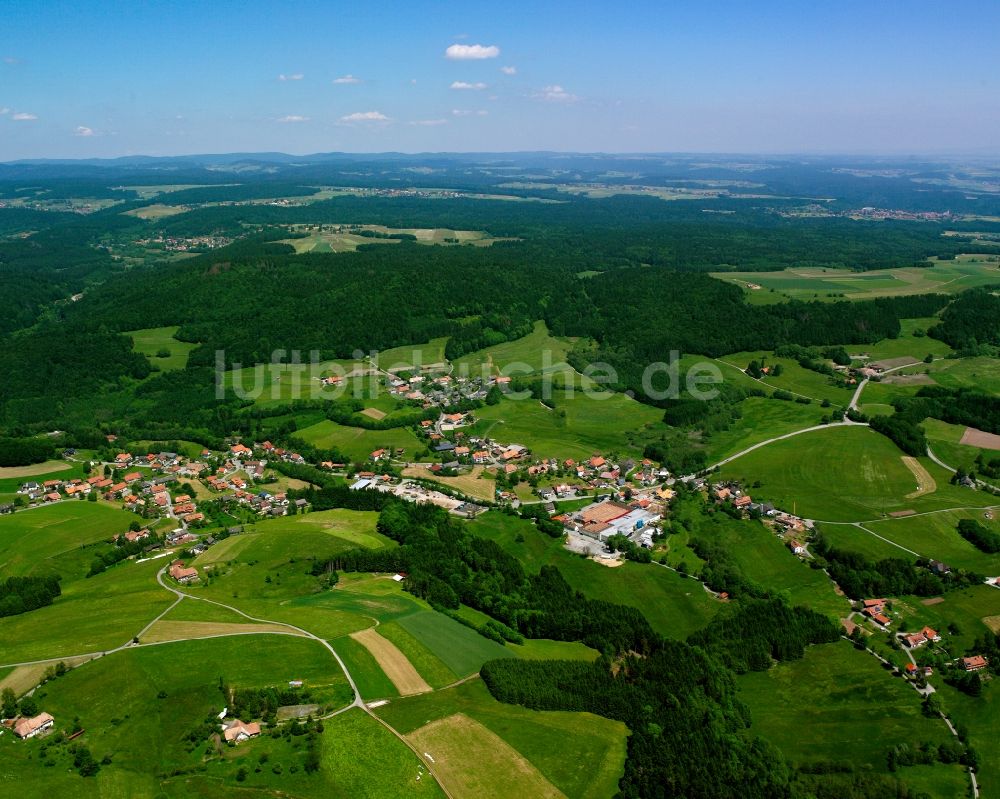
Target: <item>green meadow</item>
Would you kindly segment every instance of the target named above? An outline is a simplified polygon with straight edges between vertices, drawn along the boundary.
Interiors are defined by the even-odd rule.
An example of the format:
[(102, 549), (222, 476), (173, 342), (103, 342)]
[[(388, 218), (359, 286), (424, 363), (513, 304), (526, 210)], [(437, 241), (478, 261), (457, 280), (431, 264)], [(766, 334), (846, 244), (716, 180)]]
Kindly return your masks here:
[[(132, 338), (134, 350), (144, 355), (157, 367), (162, 371), (186, 368), (189, 353), (199, 345), (180, 341), (174, 337), (180, 327), (173, 326), (129, 331), (123, 334)], [(165, 357), (161, 357), (161, 353), (168, 353)]]
[(454, 361), (454, 374), (476, 376), (486, 374), (495, 375), (516, 364), (518, 369), (505, 373), (511, 375), (560, 371), (573, 371), (566, 362), (566, 357), (573, 345), (574, 339), (551, 337), (544, 321), (536, 321), (530, 335), (465, 355)]
[(416, 453), (425, 446), (409, 428), (394, 428), (386, 430), (369, 430), (358, 427), (348, 427), (329, 420), (324, 420), (310, 426), (298, 430), (295, 435), (315, 447), (321, 449), (335, 448), (351, 460), (363, 462), (368, 459), (370, 453), (380, 448), (403, 449), (405, 458), (413, 460)]
[[(712, 272), (714, 277), (741, 286), (746, 292), (751, 303), (766, 303), (797, 299), (801, 300), (872, 299), (878, 297), (933, 293), (955, 293), (977, 286), (994, 284), (1000, 281), (997, 263), (975, 255), (961, 255), (952, 260), (942, 261), (930, 258), (926, 267), (907, 267), (859, 272), (842, 269), (815, 267), (797, 267), (771, 272)], [(758, 289), (750, 288), (748, 283), (762, 287)]]
[(908, 510), (919, 512), (968, 505), (989, 505), (993, 499), (985, 494), (949, 485), (951, 475), (925, 458), (918, 460), (935, 481), (936, 490), (916, 497), (907, 497), (917, 490), (917, 479), (904, 463), (901, 452), (889, 439), (863, 426), (840, 425), (806, 433), (768, 445), (723, 466), (719, 473), (721, 478), (742, 480), (746, 485), (761, 483), (754, 491), (757, 496), (804, 517), (832, 521), (859, 521), (877, 519), (893, 512)]
[[(375, 712), (406, 736), (431, 722), (461, 713), (485, 726), (523, 756), (566, 796), (594, 799), (616, 795), (618, 781), (623, 773), (627, 730), (623, 724), (587, 713), (537, 711), (496, 702), (479, 679), (449, 689), (394, 701)], [(492, 769), (496, 764), (470, 762), (461, 764), (466, 769)], [(495, 778), (503, 781), (503, 772), (497, 772)]]
[[(303, 679), (321, 708), (340, 708), (352, 700), (346, 680), (330, 653), (314, 640), (262, 636), (253, 640), (244, 637), (177, 643), (132, 649), (90, 662), (36, 691), (37, 702), (55, 717), (57, 729), (69, 730), (75, 717), (85, 731), (75, 743), (87, 746), (98, 760), (106, 754), (112, 759), (92, 781), (79, 777), (71, 767), (72, 756), (65, 747), (54, 747), (46, 758), (39, 757), (43, 741), (18, 742), (11, 735), (0, 737), (0, 752), (5, 765), (0, 774), (0, 786), (32, 785), (32, 795), (67, 795), (95, 790), (97, 795), (140, 797), (246, 796), (256, 794), (316, 797), (335, 795), (377, 795), (382, 796), (441, 795), (432, 779), (415, 780), (420, 767), (413, 753), (375, 721), (356, 710), (327, 720), (320, 739), (321, 768), (314, 776), (304, 772), (305, 738), (275, 739), (265, 735), (234, 748), (216, 747), (206, 736), (189, 743), (186, 735), (228, 704), (218, 687), (220, 679), (237, 689), (283, 686), (291, 679)], [(236, 776), (241, 769), (245, 775), (241, 785)]]
[[(866, 523), (866, 527), (885, 538), (908, 548), (927, 558), (940, 560), (952, 566), (970, 570), (989, 576), (1000, 575), (1000, 554), (986, 554), (977, 549), (958, 534), (957, 525), (962, 518), (971, 518), (999, 533), (1000, 523), (997, 519), (997, 511), (970, 510), (946, 511)], [(970, 489), (963, 489), (970, 498), (977, 496)]]
[(483, 407), (475, 412), (477, 422), (470, 428), (470, 433), (506, 442), (522, 444), (532, 450), (536, 457), (586, 458), (598, 453), (641, 454), (645, 440), (664, 429), (661, 410), (640, 403), (622, 394), (607, 392), (587, 395), (578, 390), (571, 394), (556, 390), (554, 394), (554, 409), (530, 398), (518, 400), (504, 399), (497, 405)]
[[(941, 743), (951, 737), (943, 721), (926, 717), (921, 712), (920, 697), (900, 679), (890, 676), (876, 659), (843, 641), (809, 648), (801, 660), (781, 662), (765, 672), (753, 672), (738, 677), (742, 700), (750, 707), (753, 723), (751, 731), (772, 741), (791, 762), (804, 763), (822, 761), (849, 762), (857, 768), (887, 773), (886, 756), (890, 748), (903, 742), (915, 747), (926, 741)], [(927, 769), (901, 769), (896, 775), (916, 789), (928, 791), (932, 796), (964, 796), (969, 781), (962, 767), (937, 764)]]

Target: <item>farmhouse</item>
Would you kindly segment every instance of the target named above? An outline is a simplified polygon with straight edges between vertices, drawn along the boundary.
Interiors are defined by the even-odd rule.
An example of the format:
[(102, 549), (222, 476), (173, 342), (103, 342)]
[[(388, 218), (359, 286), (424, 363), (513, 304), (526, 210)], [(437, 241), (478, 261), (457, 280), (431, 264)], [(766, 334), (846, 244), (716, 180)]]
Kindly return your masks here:
[(14, 734), (23, 739), (32, 738), (52, 728), (54, 724), (54, 718), (49, 714), (45, 712), (31, 718), (21, 718), (16, 721), (13, 727)]
[(988, 664), (988, 659), (981, 655), (976, 655), (962, 658), (962, 666), (965, 671), (970, 672), (975, 672), (984, 669)]
[(918, 632), (902, 636), (904, 641), (908, 648), (918, 648), (927, 643), (928, 639), (922, 632)]
[(249, 723), (245, 723), (238, 719), (234, 719), (224, 730), (224, 737), (227, 742), (238, 743), (260, 735), (260, 726), (258, 722)]
[(198, 578), (198, 573), (196, 568), (184, 566), (182, 561), (178, 560), (172, 563), (169, 570), (170, 576), (178, 582), (187, 584)]

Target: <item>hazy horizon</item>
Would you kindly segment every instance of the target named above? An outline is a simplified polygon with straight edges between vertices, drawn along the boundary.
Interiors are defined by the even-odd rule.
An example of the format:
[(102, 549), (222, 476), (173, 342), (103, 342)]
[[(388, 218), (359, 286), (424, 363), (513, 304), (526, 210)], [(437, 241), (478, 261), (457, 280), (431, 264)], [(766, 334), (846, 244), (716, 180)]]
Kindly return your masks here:
[(1000, 57), (995, 48), (975, 46), (983, 31), (1000, 28), (1000, 7), (989, 2), (846, 4), (831, 8), (785, 3), (704, 3), (694, 7), (638, 1), (625, 14), (601, 5), (512, 3), (500, 13), (488, 5), (420, 2), (379, 14), (343, 3), (304, 3), (279, 13), (265, 3), (215, 3), (209, 9), (188, 0), (141, 8), (101, 2), (82, 7), (11, 0), (0, 35), (0, 160), (110, 158), (133, 155), (170, 156), (212, 153), (425, 153), (552, 152), (636, 154), (663, 153), (771, 155), (990, 156), (1000, 153)]

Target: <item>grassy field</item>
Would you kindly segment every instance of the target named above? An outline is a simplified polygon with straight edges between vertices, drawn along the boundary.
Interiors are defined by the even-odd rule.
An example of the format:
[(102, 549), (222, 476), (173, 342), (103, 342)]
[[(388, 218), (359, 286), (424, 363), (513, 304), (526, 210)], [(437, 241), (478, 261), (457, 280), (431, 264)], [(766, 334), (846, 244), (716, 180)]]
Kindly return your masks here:
[[(533, 525), (518, 518), (490, 511), (470, 524), (470, 530), (481, 536), (491, 538), (520, 560), (527, 570), (535, 573), (544, 565), (556, 565), (571, 585), (589, 597), (630, 605), (639, 608), (659, 633), (672, 639), (683, 639), (706, 624), (722, 605), (708, 595), (699, 583), (657, 565), (628, 563), (612, 569), (568, 552), (560, 541), (549, 538), (538, 532)], [(520, 534), (524, 541), (516, 540)]]
[(969, 742), (976, 749), (980, 756), (980, 769), (977, 775), (981, 788), (981, 795), (987, 799), (1000, 796), (1000, 748), (996, 743), (997, 730), (1000, 729), (1000, 694), (997, 690), (996, 679), (983, 691), (981, 696), (973, 698), (954, 690), (946, 689), (944, 700), (955, 723), (963, 725), (969, 729)]
[(416, 452), (425, 447), (412, 431), (406, 428), (399, 428), (377, 431), (345, 426), (329, 420), (325, 420), (297, 431), (296, 436), (318, 448), (335, 448), (352, 460), (365, 461), (374, 450), (382, 448), (401, 449), (405, 450), (404, 457), (413, 458)]
[(513, 656), (508, 648), (483, 636), (454, 620), (439, 613), (427, 611), (400, 618), (398, 624), (422, 643), (460, 678), (478, 672), (483, 663), (489, 660)]
[(382, 370), (392, 371), (404, 366), (409, 367), (427, 366), (445, 363), (445, 347), (447, 343), (447, 337), (441, 337), (422, 343), (397, 347), (376, 353), (375, 361)]
[[(704, 517), (694, 520), (698, 538), (719, 545), (730, 554), (741, 572), (749, 579), (769, 590), (783, 594), (792, 605), (803, 605), (836, 618), (844, 616), (849, 607), (846, 599), (836, 595), (831, 582), (821, 570), (814, 569), (794, 555), (778, 536), (760, 522), (741, 522), (717, 513), (710, 521)], [(687, 547), (677, 547), (671, 535), (667, 561), (676, 567), (680, 561), (685, 561), (692, 570), (698, 559)], [(683, 511), (676, 509), (675, 518)]]
[(715, 432), (705, 439), (708, 462), (713, 463), (759, 442), (797, 430), (819, 424), (822, 416), (830, 413), (829, 409), (822, 409), (817, 402), (810, 405), (758, 397), (751, 397), (739, 403), (740, 418), (727, 430)]
[(173, 597), (155, 583), (155, 572), (164, 565), (162, 560), (140, 564), (124, 563), (90, 579), (79, 579), (62, 584), (62, 595), (51, 605), (23, 614), (0, 619), (0, 638), (3, 642), (2, 657), (8, 663), (51, 658), (63, 658), (71, 655), (104, 651), (125, 643), (153, 618), (169, 606)]
[(1000, 457), (1000, 452), (967, 445), (960, 443), (967, 427), (948, 423), (935, 419), (929, 418), (920, 422), (926, 433), (929, 446), (942, 461), (956, 469), (962, 468), (967, 472), (977, 472), (976, 459), (980, 454), (987, 463), (991, 460)]
[[(66, 501), (0, 517), (0, 574), (7, 576), (15, 575), (60, 573), (65, 579), (72, 577), (82, 577), (90, 566), (90, 558), (80, 553), (81, 546), (111, 539), (115, 535), (125, 531), (136, 516), (102, 503)], [(71, 572), (66, 568), (72, 561), (75, 567)]]
[[(123, 334), (132, 338), (134, 350), (144, 355), (161, 370), (165, 371), (185, 368), (190, 351), (196, 348), (197, 344), (188, 343), (179, 341), (174, 337), (179, 327), (172, 327), (153, 328), (130, 331)], [(169, 352), (168, 357), (158, 357), (161, 351)]]
[(957, 359), (944, 359), (925, 366), (937, 384), (950, 388), (970, 388), (993, 394), (1000, 394), (1000, 360), (987, 357), (976, 357)]
[(901, 614), (908, 630), (917, 630), (927, 625), (941, 632), (945, 639), (944, 643), (956, 654), (961, 654), (974, 645), (975, 640), (995, 627), (996, 622), (1000, 617), (1000, 590), (984, 584), (948, 592), (928, 603), (926, 598), (911, 596), (894, 598), (893, 611)]
[[(334, 795), (441, 796), (432, 780), (415, 781), (420, 766), (410, 751), (379, 724), (357, 711), (329, 720), (321, 737), (322, 767), (315, 776), (303, 772), (304, 738), (286, 741), (265, 736), (232, 749), (216, 749), (206, 737), (189, 744), (185, 735), (227, 703), (218, 686), (220, 677), (234, 687), (248, 688), (285, 685), (289, 679), (304, 679), (318, 705), (340, 707), (350, 701), (350, 690), (335, 660), (316, 641), (263, 635), (256, 639), (236, 638), (177, 643), (128, 650), (88, 664), (43, 687), (35, 694), (41, 706), (54, 715), (57, 729), (68, 730), (77, 716), (86, 733), (76, 742), (87, 746), (98, 759), (110, 753), (114, 763), (104, 766), (93, 783), (85, 782), (70, 768), (72, 757), (62, 746), (49, 755), (57, 767), (45, 768), (38, 756), (42, 741), (18, 742), (9, 735), (0, 737), (0, 758), (5, 764), (0, 776), (0, 793), (19, 784), (31, 785), (33, 795), (71, 796), (93, 788), (96, 795), (139, 797), (245, 796), (258, 794), (315, 797)], [(236, 773), (242, 766), (247, 776), (241, 787), (236, 780)]]
[[(754, 360), (771, 367), (778, 364), (782, 365), (782, 373), (776, 377), (765, 376), (757, 387), (765, 386), (774, 389), (781, 389), (813, 399), (819, 412), (819, 402), (827, 398), (833, 406), (846, 407), (854, 390), (836, 384), (833, 378), (804, 368), (793, 359), (775, 357), (772, 352), (762, 351), (736, 353), (724, 356), (720, 361), (743, 370)], [(730, 373), (726, 371), (725, 375), (729, 377)]]
[(454, 795), (483, 797), (483, 799), (504, 799), (510, 796), (528, 796), (554, 799), (564, 796), (528, 761), (498, 736), (478, 722), (462, 714), (456, 714), (427, 724), (411, 733), (408, 738), (424, 756), (426, 760), (434, 763), (435, 773), (443, 786)]
[(925, 458), (919, 460), (936, 482), (937, 490), (912, 499), (906, 497), (917, 488), (916, 477), (902, 462), (902, 454), (890, 440), (862, 426), (837, 426), (796, 436), (756, 450), (722, 467), (720, 474), (722, 478), (743, 480), (748, 486), (759, 480), (760, 488), (753, 490), (756, 496), (807, 518), (835, 521), (858, 521), (874, 519), (895, 511), (912, 510), (917, 512), (969, 505), (988, 505), (993, 499), (987, 495), (948, 485), (951, 476)]
[(573, 371), (566, 362), (566, 356), (573, 345), (573, 339), (551, 337), (544, 322), (537, 321), (531, 334), (522, 338), (468, 354), (454, 361), (454, 374), (472, 376), (500, 374), (503, 370), (516, 365), (517, 369), (506, 373), (511, 375), (560, 371)]
[(26, 482), (43, 482), (50, 479), (65, 480), (84, 476), (82, 463), (58, 460), (50, 460), (45, 462), (28, 466), (14, 467), (0, 467), (0, 496), (4, 496), (4, 501), (10, 501), (15, 495), (20, 486)]
[[(1000, 523), (997, 519), (997, 511), (968, 510), (964, 511), (948, 511), (867, 523), (866, 527), (881, 536), (910, 549), (927, 558), (941, 560), (952, 566), (991, 576), (1000, 575), (1000, 554), (990, 554), (982, 553), (958, 534), (957, 525), (962, 518), (971, 518), (1000, 533)], [(967, 490), (971, 498), (973, 493)]]
[[(975, 286), (1000, 283), (1000, 274), (997, 263), (974, 255), (963, 255), (949, 261), (939, 261), (932, 259), (927, 267), (908, 267), (860, 272), (830, 268), (799, 267), (770, 272), (712, 272), (713, 277), (742, 286), (752, 303), (776, 302), (791, 299), (807, 300), (812, 299), (826, 300), (843, 299), (859, 300), (880, 297), (930, 293), (956, 293)], [(753, 289), (747, 284), (754, 284), (762, 288)]]
[(606, 453), (640, 454), (645, 440), (662, 428), (662, 411), (640, 403), (621, 394), (609, 393), (591, 397), (578, 391), (571, 396), (556, 391), (554, 410), (533, 399), (515, 400), (505, 399), (495, 406), (486, 406), (476, 412), (477, 422), (471, 429), (471, 433), (510, 443), (519, 443), (531, 449), (536, 456), (580, 459), (592, 456), (595, 452)]
[[(595, 799), (614, 795), (624, 766), (626, 728), (620, 723), (586, 713), (541, 712), (496, 702), (478, 679), (449, 689), (396, 701), (377, 709), (377, 713), (402, 733), (410, 735), (431, 723), (460, 714), (474, 720), (497, 736), (521, 755), (553, 785), (568, 797)], [(480, 778), (503, 766), (504, 771), (498, 778), (502, 783), (511, 764), (498, 764), (491, 758), (470, 758), (464, 758), (461, 766)]]
[[(755, 672), (738, 677), (742, 700), (750, 707), (753, 720), (752, 731), (770, 740), (793, 762), (837, 761), (851, 763), (857, 768), (886, 772), (887, 749), (901, 742), (915, 746), (925, 741), (941, 742), (950, 738), (945, 723), (922, 716), (919, 696), (899, 678), (890, 677), (873, 657), (844, 642), (810, 647), (802, 660), (780, 663), (766, 672)], [(962, 796), (969, 781), (960, 766), (935, 765), (932, 775), (919, 775), (919, 789), (933, 788), (931, 796)], [(904, 782), (917, 775), (904, 768), (898, 775)]]

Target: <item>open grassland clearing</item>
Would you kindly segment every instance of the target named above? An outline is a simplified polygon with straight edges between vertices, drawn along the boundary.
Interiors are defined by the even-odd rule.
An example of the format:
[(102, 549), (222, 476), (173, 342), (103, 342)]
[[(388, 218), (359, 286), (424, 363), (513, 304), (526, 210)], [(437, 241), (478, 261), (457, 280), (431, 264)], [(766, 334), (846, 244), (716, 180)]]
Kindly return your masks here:
[[(234, 749), (217, 748), (206, 738), (190, 744), (186, 735), (228, 703), (219, 688), (220, 678), (234, 688), (284, 687), (292, 679), (303, 679), (315, 702), (334, 709), (350, 702), (351, 692), (333, 656), (317, 642), (301, 638), (262, 636), (256, 639), (226, 638), (134, 648), (93, 661), (44, 686), (35, 694), (39, 704), (56, 718), (56, 729), (69, 732), (76, 716), (85, 732), (75, 743), (88, 747), (98, 760), (105, 754), (113, 755), (113, 764), (104, 766), (95, 780), (104, 791), (114, 787), (130, 797), (197, 796), (184, 786), (188, 779), (204, 780), (212, 796), (239, 796), (235, 775), (240, 766), (256, 764), (262, 751), (270, 752), (270, 766), (258, 773), (247, 767), (246, 785), (271, 792), (277, 789), (308, 797), (329, 795), (339, 780), (349, 779), (325, 762), (315, 778), (303, 773), (304, 748), (262, 737)], [(0, 737), (0, 757), (6, 765), (0, 774), (0, 793), (12, 792), (16, 785), (28, 785), (54, 796), (80, 794), (88, 784), (71, 768), (73, 756), (61, 747), (51, 752), (57, 768), (45, 768), (39, 755), (43, 740), (19, 742), (10, 735)], [(337, 720), (331, 720), (322, 740), (323, 749), (337, 746), (337, 732), (357, 749), (352, 757), (385, 759), (394, 746), (390, 740), (380, 741), (382, 754), (366, 754), (357, 737), (343, 734)], [(418, 763), (398, 742), (397, 758), (406, 757), (412, 775)], [(179, 783), (160, 785), (160, 779), (174, 772), (185, 772)], [(370, 719), (361, 737), (382, 738)], [(377, 783), (383, 775), (363, 775)], [(205, 763), (206, 750), (216, 756)], [(338, 761), (342, 769), (347, 765), (341, 756)], [(392, 774), (400, 778), (402, 768)]]
[[(943, 561), (950, 566), (970, 570), (988, 576), (1000, 575), (1000, 554), (987, 554), (980, 551), (958, 534), (957, 527), (959, 520), (966, 518), (973, 519), (1000, 534), (1000, 523), (997, 518), (999, 512), (995, 509), (991, 511), (980, 510), (947, 511), (866, 523), (865, 526), (883, 537), (917, 552), (924, 557)], [(971, 497), (973, 493), (965, 488)]]
[(821, 267), (799, 267), (767, 272), (713, 272), (713, 277), (741, 286), (747, 293), (750, 302), (776, 301), (774, 294), (782, 299), (819, 300), (849, 299), (857, 300), (881, 297), (933, 293), (957, 293), (972, 287), (1000, 283), (1000, 270), (996, 261), (988, 260), (989, 256), (961, 255), (946, 261), (931, 259), (927, 267), (907, 267), (863, 272)]
[(837, 426), (795, 436), (756, 450), (722, 467), (720, 473), (721, 478), (742, 480), (747, 486), (759, 481), (761, 487), (754, 490), (755, 498), (764, 499), (806, 518), (834, 521), (860, 521), (880, 518), (892, 512), (907, 510), (919, 512), (968, 505), (989, 505), (992, 497), (948, 484), (951, 475), (925, 458), (918, 460), (936, 482), (937, 490), (915, 498), (906, 497), (918, 488), (914, 474), (903, 464), (901, 452), (890, 440), (864, 426)]
[(428, 692), (432, 690), (431, 686), (424, 680), (406, 657), (392, 642), (380, 635), (376, 629), (371, 628), (351, 633), (350, 637), (365, 647), (394, 686), (399, 695), (404, 696)]
[(997, 690), (997, 680), (993, 679), (989, 685), (985, 686), (981, 696), (971, 697), (952, 689), (947, 689), (943, 698), (953, 722), (967, 728), (969, 732), (969, 742), (980, 755), (980, 766), (977, 776), (981, 789), (981, 796), (988, 798), (1000, 795), (1000, 746), (997, 746), (997, 730), (1000, 730), (1000, 694)]
[[(874, 658), (844, 641), (809, 647), (801, 660), (781, 662), (765, 672), (753, 672), (738, 677), (742, 700), (750, 707), (753, 723), (751, 731), (772, 741), (791, 762), (806, 763), (823, 761), (850, 762), (856, 767), (887, 773), (886, 756), (890, 748), (903, 742), (915, 747), (926, 741), (942, 743), (951, 737), (943, 721), (922, 715), (919, 696), (904, 682), (889, 675)], [(935, 784), (934, 796), (963, 796), (969, 781), (962, 767), (936, 764), (925, 777)], [(915, 775), (922, 783), (924, 776), (904, 768), (897, 775), (907, 783)]]
[(471, 796), (500, 799), (511, 796), (546, 797), (550, 799), (564, 796), (528, 761), (499, 737), (477, 722), (462, 714), (456, 714), (430, 723), (409, 734), (408, 738), (434, 767), (437, 777), (448, 790), (459, 796)]
[(484, 662), (499, 658), (512, 657), (513, 653), (505, 646), (486, 638), (468, 627), (442, 614), (430, 610), (399, 618), (397, 623), (425, 646), (459, 677), (463, 678), (478, 672)]
[(10, 466), (0, 467), (0, 480), (28, 481), (24, 479), (61, 472), (71, 468), (71, 464), (60, 460), (49, 460), (39, 463), (22, 466)]
[(934, 492), (937, 487), (935, 480), (921, 463), (915, 458), (911, 456), (903, 456), (902, 460), (905, 466), (910, 470), (917, 482), (917, 489), (906, 496), (907, 499), (914, 499), (925, 494)]
[[(292, 233), (305, 235), (301, 237), (285, 239), (279, 242), (292, 246), (297, 254), (310, 253), (342, 253), (355, 251), (359, 246), (375, 244), (399, 244), (401, 240), (392, 236), (414, 236), (417, 243), (446, 245), (469, 244), (477, 246), (488, 246), (495, 241), (508, 239), (492, 237), (484, 231), (458, 230), (439, 228), (391, 228), (380, 225), (348, 225), (324, 224), (320, 225), (291, 225), (290, 229)], [(365, 236), (362, 231), (370, 234)]]
[(537, 457), (587, 458), (596, 453), (618, 452), (636, 455), (641, 453), (645, 441), (666, 429), (662, 422), (663, 411), (640, 403), (622, 394), (606, 392), (589, 396), (578, 390), (571, 395), (567, 392), (555, 391), (553, 397), (554, 409), (530, 398), (520, 400), (504, 399), (497, 405), (484, 407), (476, 411), (477, 422), (470, 430), (471, 434), (490, 437), (500, 441), (519, 443), (529, 448)]
[(141, 636), (140, 643), (156, 643), (204, 638), (209, 638), (233, 635), (261, 634), (302, 635), (281, 625), (256, 623), (237, 623), (171, 620), (159, 620)]
[(364, 462), (374, 450), (385, 448), (395, 450), (400, 449), (404, 450), (404, 457), (411, 458), (424, 446), (409, 428), (394, 428), (386, 430), (369, 430), (357, 427), (350, 427), (328, 420), (324, 420), (308, 427), (298, 430), (295, 435), (318, 449), (336, 449), (349, 459)]
[(136, 208), (123, 212), (123, 215), (132, 216), (142, 220), (153, 221), (184, 213), (191, 210), (191, 206), (181, 205), (169, 205), (162, 203), (154, 203), (149, 205)]
[(384, 637), (388, 639), (403, 653), (405, 657), (432, 688), (439, 689), (451, 684), (467, 675), (459, 675), (445, 664), (430, 648), (396, 621), (379, 624), (378, 632)]
[(374, 360), (380, 369), (393, 372), (402, 370), (407, 371), (419, 367), (446, 366), (445, 351), (448, 337), (440, 337), (429, 341), (410, 345), (404, 345), (375, 353)]
[(745, 576), (766, 589), (784, 594), (792, 605), (804, 605), (832, 617), (840, 617), (848, 611), (848, 603), (845, 598), (836, 594), (832, 584), (822, 570), (814, 569), (794, 555), (778, 536), (762, 524), (735, 521), (727, 518), (699, 526), (697, 537), (719, 544), (731, 555)]
[[(473, 720), (496, 736), (542, 774), (547, 782), (569, 797), (584, 799), (602, 799), (617, 793), (617, 782), (623, 773), (627, 728), (621, 723), (587, 713), (538, 711), (496, 702), (480, 680), (472, 680), (449, 689), (393, 702), (377, 709), (376, 713), (405, 735), (410, 736), (431, 724), (460, 715)], [(504, 786), (511, 764), (497, 763), (493, 756), (480, 763), (477, 758), (466, 757), (461, 761), (464, 769), (483, 779), (499, 767), (498, 784)], [(432, 755), (438, 761), (434, 748), (421, 748)]]
[(926, 366), (935, 382), (947, 388), (966, 388), (993, 394), (1000, 394), (1000, 359), (982, 356), (957, 359), (942, 359)]
[(655, 630), (666, 637), (682, 640), (707, 624), (721, 606), (696, 580), (684, 577), (661, 566), (628, 562), (619, 568), (610, 569), (567, 551), (560, 540), (549, 538), (541, 533), (530, 523), (515, 517), (492, 511), (477, 518), (469, 527), (472, 532), (494, 540), (523, 564), (527, 571), (535, 573), (544, 565), (556, 565), (567, 581), (576, 589), (593, 599), (602, 599), (636, 607), (643, 612)]
[(801, 367), (797, 361), (790, 358), (778, 357), (767, 351), (756, 351), (730, 354), (719, 360), (743, 370), (747, 368), (751, 361), (755, 360), (762, 366), (773, 367), (780, 364), (783, 370), (778, 377), (764, 376), (758, 386), (784, 390), (799, 395), (813, 399), (817, 404), (825, 399), (835, 406), (846, 407), (853, 392), (853, 388), (840, 385), (841, 380)]
[[(82, 546), (108, 540), (127, 529), (136, 516), (105, 504), (75, 501), (65, 501), (0, 517), (0, 571), (4, 576), (58, 573), (66, 580), (84, 576), (90, 564), (90, 558), (79, 550)], [(71, 571), (66, 568), (70, 562), (78, 568)]]
[(162, 371), (186, 368), (189, 353), (199, 345), (180, 341), (175, 338), (178, 329), (176, 325), (171, 327), (152, 328), (129, 331), (123, 334), (132, 338), (133, 350), (146, 356), (152, 364)]
[(573, 372), (572, 368), (566, 362), (567, 353), (572, 349), (575, 339), (550, 336), (544, 321), (536, 321), (532, 333), (524, 337), (464, 355), (454, 361), (454, 373), (458, 375), (467, 374), (472, 377), (483, 375), (496, 375), (515, 364), (519, 367), (516, 374), (557, 372)]
[(174, 597), (155, 583), (155, 574), (164, 564), (163, 559), (141, 564), (125, 563), (111, 568), (99, 575), (62, 584), (62, 595), (51, 605), (26, 613), (0, 619), (0, 639), (4, 642), (2, 658), (7, 663), (53, 658), (63, 658), (71, 655), (105, 651), (124, 644), (143, 627), (169, 606)]
[(798, 403), (759, 397), (749, 397), (737, 406), (741, 416), (728, 429), (713, 432), (703, 437), (708, 463), (713, 463), (763, 441), (801, 429), (819, 424), (823, 415), (829, 413), (829, 409), (823, 409), (816, 403), (805, 405)]

